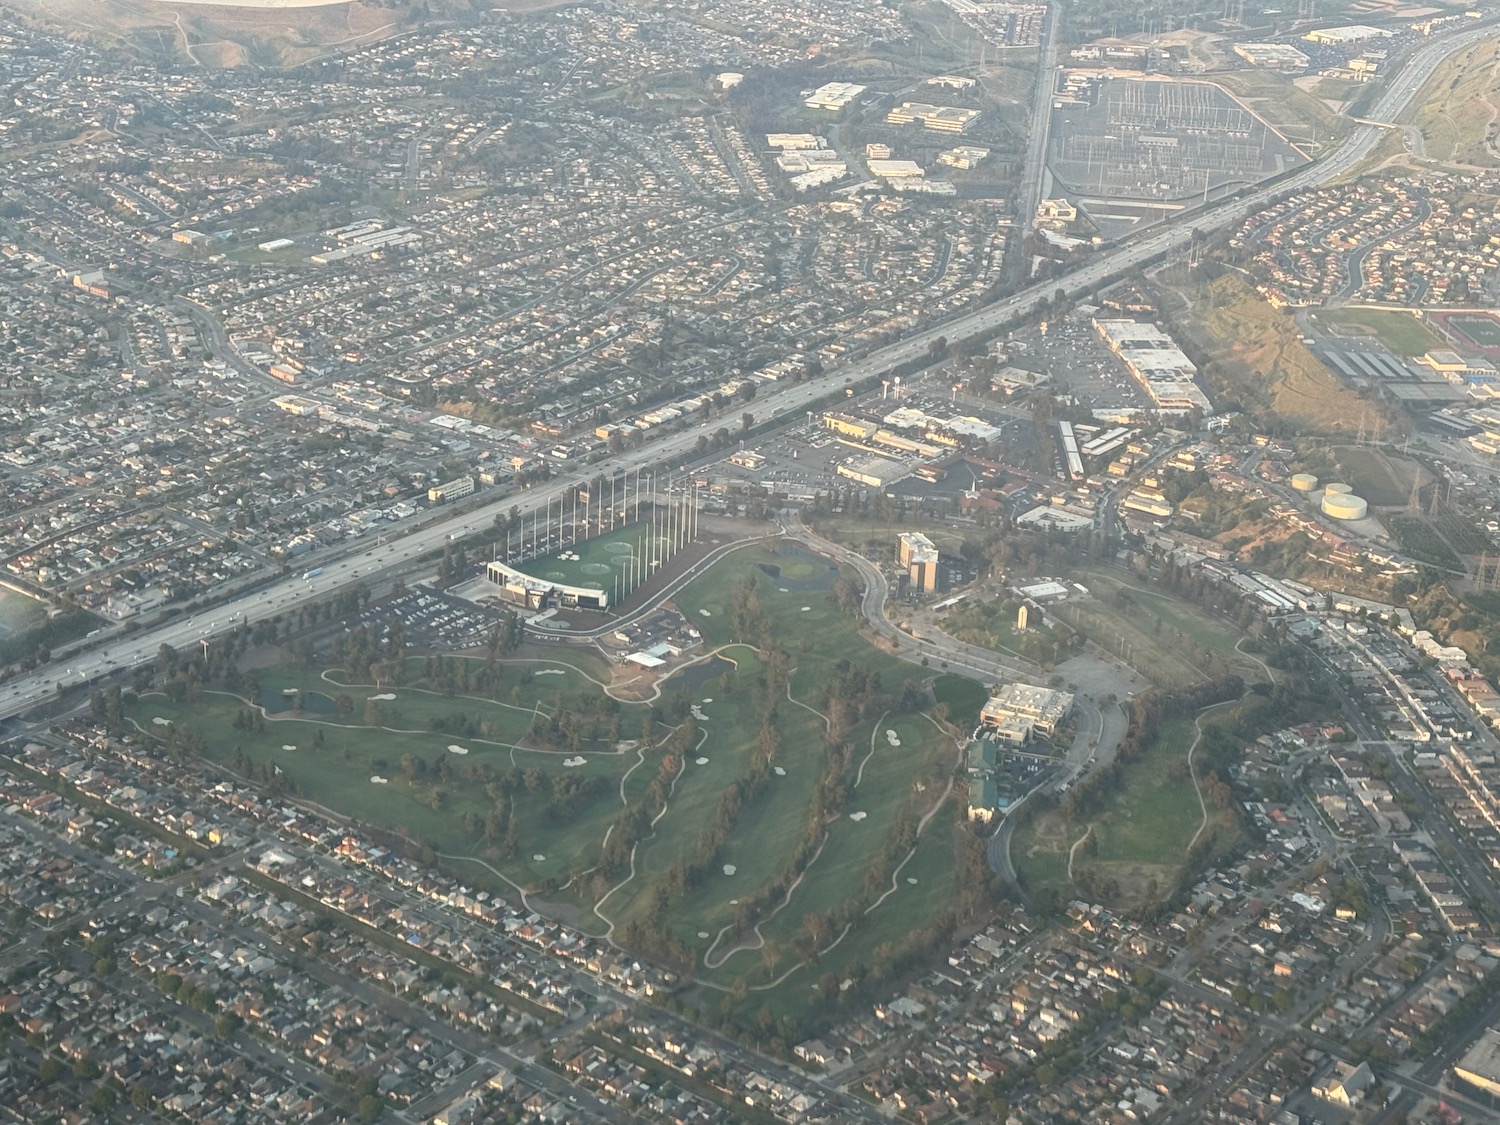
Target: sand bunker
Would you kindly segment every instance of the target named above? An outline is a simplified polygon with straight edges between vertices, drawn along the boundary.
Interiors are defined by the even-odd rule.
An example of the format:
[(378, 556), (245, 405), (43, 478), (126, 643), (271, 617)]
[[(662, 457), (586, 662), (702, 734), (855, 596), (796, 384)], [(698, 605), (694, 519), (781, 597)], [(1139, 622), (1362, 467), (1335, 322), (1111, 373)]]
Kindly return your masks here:
[(446, 747), (448, 751), (456, 755), (466, 755), (470, 753), (469, 748), (455, 744), (451, 744)]
[(723, 873), (727, 876), (732, 876), (737, 872), (737, 867), (732, 864), (725, 864), (723, 867)]
[(158, 716), (152, 719), (153, 726), (154, 725), (166, 727), (172, 725), (172, 721), (162, 717)]
[(534, 862), (544, 862), (546, 859), (546, 855), (539, 853), (535, 853), (532, 858)]
[(566, 675), (567, 673), (561, 669), (542, 669), (534, 672), (534, 675), (538, 676), (553, 675)]
[(701, 756), (695, 759), (695, 764), (702, 766), (708, 764), (710, 759)]
[(711, 935), (706, 931), (698, 931), (697, 935), (699, 939), (706, 939)]
[(284, 744), (282, 747), (283, 751), (287, 751), (289, 752), (294, 751), (298, 748), (293, 744)]
[(867, 818), (868, 814), (866, 811), (856, 811), (849, 814), (849, 819), (856, 822), (860, 822)]
[(379, 694), (368, 696), (366, 701), (394, 701), (397, 697), (395, 693), (379, 693)]
[(915, 877), (907, 877), (907, 883), (912, 885), (916, 885), (918, 883), (918, 879)]
[(886, 729), (885, 735), (889, 745), (893, 747), (899, 747), (901, 744), (900, 738), (895, 731), (891, 729)]
[(696, 703), (690, 707), (691, 713), (694, 719), (701, 722), (707, 720), (707, 716)]
[(582, 756), (575, 756), (563, 760), (564, 767), (573, 768), (584, 765), (588, 759)]
[(703, 608), (698, 611), (700, 615), (706, 618), (712, 616), (712, 612), (705, 608)]
[(779, 766), (773, 767), (773, 771), (776, 776), (786, 776), (786, 773), (785, 769)]
[(810, 612), (812, 607), (808, 606), (803, 606), (800, 608), (800, 612)]
[(373, 775), (370, 779), (370, 783), (378, 785), (384, 785), (388, 784), (388, 779), (379, 775)]

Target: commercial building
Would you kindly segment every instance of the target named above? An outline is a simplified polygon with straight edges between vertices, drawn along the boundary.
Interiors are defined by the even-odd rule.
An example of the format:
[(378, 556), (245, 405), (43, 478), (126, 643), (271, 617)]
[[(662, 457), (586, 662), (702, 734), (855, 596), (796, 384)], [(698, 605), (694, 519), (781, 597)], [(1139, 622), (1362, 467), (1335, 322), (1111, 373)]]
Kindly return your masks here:
[(1233, 46), (1234, 53), (1253, 66), (1289, 73), (1305, 71), (1310, 65), (1309, 57), (1290, 45), (1275, 43), (1243, 43)]
[(1392, 38), (1395, 32), (1367, 25), (1357, 24), (1311, 31), (1302, 36), (1304, 40), (1326, 46), (1340, 46), (1380, 38)]
[(784, 151), (808, 151), (821, 149), (825, 147), (825, 142), (823, 138), (809, 133), (770, 133), (766, 135), (767, 147)]
[(1453, 1075), (1456, 1081), (1483, 1095), (1492, 1104), (1500, 1103), (1500, 1029), (1490, 1028), (1465, 1053), (1454, 1066)]
[(995, 780), (991, 777), (972, 777), (969, 782), (968, 812), (970, 819), (985, 824), (991, 823), (1001, 810), (1001, 800)]
[(836, 433), (862, 441), (871, 438), (881, 427), (877, 421), (859, 418), (849, 415), (836, 412), (828, 412), (823, 415), (823, 421), (825, 428)]
[(475, 483), (472, 477), (467, 476), (430, 487), (428, 491), (428, 498), (430, 502), (437, 503), (458, 499), (472, 494), (475, 490)]
[(1124, 362), (1131, 375), (1150, 395), (1158, 412), (1180, 414), (1195, 410), (1208, 413), (1212, 408), (1208, 398), (1196, 384), (1197, 368), (1166, 333), (1150, 322), (1119, 319), (1094, 319), (1095, 329), (1114, 353)]
[(981, 111), (974, 109), (933, 105), (925, 103), (905, 102), (889, 111), (886, 118), (888, 124), (901, 125), (919, 123), (925, 128), (934, 131), (952, 133), (963, 133), (978, 119)]
[(938, 154), (937, 162), (942, 165), (963, 170), (969, 170), (975, 168), (990, 155), (990, 149), (980, 146), (958, 146)]
[(839, 465), (836, 471), (838, 475), (873, 488), (884, 488), (903, 480), (912, 473), (908, 466), (886, 458), (872, 456), (856, 461)]
[(820, 87), (804, 100), (804, 104), (809, 108), (833, 112), (842, 110), (866, 91), (866, 86), (845, 82), (830, 82)]
[(1016, 745), (1026, 742), (1036, 733), (1050, 737), (1071, 713), (1074, 699), (1071, 693), (1015, 683), (999, 688), (980, 711), (980, 726), (1006, 741)]
[(924, 176), (924, 171), (921, 165), (909, 159), (867, 159), (867, 167), (872, 176), (883, 179), (919, 178)]
[(609, 608), (609, 593), (601, 589), (574, 586), (563, 583), (535, 578), (498, 561), (491, 561), (486, 568), (486, 578), (499, 587), (501, 600), (535, 611), (551, 608), (571, 608), (604, 610)]
[(1065, 224), (1075, 222), (1078, 216), (1077, 207), (1064, 198), (1042, 199), (1038, 204), (1035, 218), (1040, 223), (1046, 223)]
[(921, 533), (901, 533), (898, 539), (897, 562), (906, 571), (912, 589), (925, 593), (937, 593), (939, 578), (939, 551), (927, 536)]

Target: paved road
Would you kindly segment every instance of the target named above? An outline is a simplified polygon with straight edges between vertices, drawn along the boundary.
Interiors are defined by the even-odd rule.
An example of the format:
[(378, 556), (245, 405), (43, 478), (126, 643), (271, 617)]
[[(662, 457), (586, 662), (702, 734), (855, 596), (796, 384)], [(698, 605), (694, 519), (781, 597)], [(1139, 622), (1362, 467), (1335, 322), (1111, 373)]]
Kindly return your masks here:
[[(441, 548), (451, 537), (474, 534), (517, 505), (525, 512), (558, 500), (574, 482), (598, 472), (594, 468), (550, 481), (520, 496), (510, 495), (477, 505), (462, 516), (415, 529), (392, 543), (366, 547), (323, 566), (323, 573), (313, 586), (296, 577), (286, 577), (241, 595), (217, 609), (118, 636), (93, 649), (0, 685), (0, 719), (22, 714), (63, 685), (77, 686), (153, 657), (161, 644), (190, 648), (232, 621), (255, 622), (296, 608), (310, 598), (352, 584)], [(813, 380), (761, 395), (750, 407), (757, 418), (791, 417), (847, 384), (878, 378), (902, 364), (925, 357), (934, 341), (957, 339), (1000, 328), (1020, 318), (1041, 297), (1060, 285), (1073, 294), (1085, 293), (1113, 277), (1138, 270), (1187, 243), (1195, 230), (1205, 231), (1230, 225), (1278, 195), (1342, 177), (1365, 158), (1385, 132), (1382, 125), (1358, 125), (1343, 145), (1327, 158), (1242, 197), (1189, 213), (1180, 223), (1157, 227), (1096, 256), (1064, 278), (1021, 291), (1014, 296), (935, 325)], [(1488, 22), (1436, 37), (1413, 52), (1369, 115), (1376, 120), (1392, 120), (1410, 101), (1445, 58), (1495, 33)], [(691, 458), (699, 437), (707, 437), (724, 423), (707, 419), (612, 459), (608, 467), (616, 472), (640, 469)]]
[(1044, 19), (1026, 152), (1022, 168), (1017, 206), (1011, 238), (1015, 244), (1007, 256), (1005, 278), (1010, 285), (1022, 282), (1029, 276), (1031, 260), (1023, 245), (1032, 227), (1046, 177), (1046, 163), (1056, 79), (1056, 40), (1060, 16), (1058, 4), (1049, 4)]
[(888, 582), (880, 567), (862, 556), (818, 535), (801, 523), (799, 514), (790, 513), (786, 533), (788, 537), (802, 542), (818, 553), (828, 556), (855, 568), (865, 587), (860, 611), (875, 632), (887, 640), (896, 654), (917, 663), (926, 657), (930, 667), (953, 669), (971, 673), (989, 682), (1018, 679), (1036, 681), (1043, 673), (1037, 666), (1025, 661), (1008, 659), (990, 650), (979, 648), (940, 634), (937, 641), (901, 631), (886, 615), (885, 607), (889, 594)]

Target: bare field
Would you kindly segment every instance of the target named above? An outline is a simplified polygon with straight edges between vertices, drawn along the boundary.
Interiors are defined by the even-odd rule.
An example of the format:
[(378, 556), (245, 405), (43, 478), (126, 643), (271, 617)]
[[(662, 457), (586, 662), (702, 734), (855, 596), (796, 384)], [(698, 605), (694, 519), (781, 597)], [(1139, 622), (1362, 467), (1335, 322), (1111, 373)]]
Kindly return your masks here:
[(1181, 277), (1161, 278), (1188, 307), (1176, 317), (1179, 329), (1202, 349), (1213, 353), (1223, 378), (1246, 403), (1262, 405), (1283, 419), (1308, 430), (1322, 432), (1354, 432), (1363, 426), (1368, 436), (1389, 437), (1393, 429), (1381, 408), (1342, 383), (1300, 340), (1300, 328), (1290, 315), (1269, 305), (1238, 275), (1227, 272), (1208, 282)]
[(1489, 40), (1453, 56), (1437, 69), (1419, 98), (1401, 119), (1421, 132), (1426, 157), (1476, 167), (1493, 167), (1500, 163), (1500, 153), (1494, 144), (1500, 113), (1500, 46)]

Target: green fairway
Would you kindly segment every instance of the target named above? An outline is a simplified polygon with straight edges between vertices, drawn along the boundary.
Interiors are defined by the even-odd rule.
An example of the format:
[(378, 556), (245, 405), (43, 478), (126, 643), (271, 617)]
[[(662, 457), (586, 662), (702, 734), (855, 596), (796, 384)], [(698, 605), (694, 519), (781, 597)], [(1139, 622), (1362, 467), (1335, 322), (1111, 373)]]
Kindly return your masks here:
[[(281, 771), (299, 796), (359, 821), (426, 843), (439, 852), (470, 855), (481, 843), (478, 831), (465, 824), (466, 813), (482, 819), (495, 803), (485, 788), (513, 768), (526, 773), (512, 806), (523, 846), (504, 868), (522, 886), (567, 879), (591, 853), (616, 809), (618, 780), (634, 757), (612, 752), (572, 755), (556, 750), (526, 750), (490, 739), (415, 729), (375, 728), (308, 713), (267, 717), (262, 731), (235, 729), (235, 719), (249, 710), (245, 701), (226, 694), (203, 692), (192, 704), (175, 704), (162, 695), (143, 697), (132, 716), (148, 734), (164, 730), (155, 720), (193, 725), (204, 737), (206, 757), (222, 764), (249, 763), (246, 772), (259, 778), (267, 769)], [(564, 777), (603, 777), (609, 784), (573, 814), (554, 798), (554, 785)], [(411, 705), (412, 693), (399, 691), (397, 701), (381, 703), (398, 714)], [(510, 729), (513, 737), (522, 740), (531, 712), (521, 712), (527, 723)], [(476, 710), (476, 700), (452, 704)]]
[(731, 591), (747, 575), (755, 575), (762, 605), (776, 635), (790, 638), (797, 669), (791, 686), (795, 697), (810, 702), (826, 682), (832, 666), (841, 660), (857, 658), (862, 665), (880, 674), (887, 687), (898, 687), (905, 678), (921, 679), (923, 670), (872, 646), (859, 634), (859, 620), (851, 611), (839, 608), (831, 596), (838, 569), (825, 560), (793, 544), (778, 551), (753, 547), (730, 554), (680, 592), (675, 600), (685, 615), (703, 634), (711, 646), (739, 640), (730, 613)]
[(988, 693), (983, 685), (964, 677), (945, 673), (936, 678), (933, 688), (936, 703), (946, 705), (948, 709), (948, 719), (963, 729), (971, 729), (978, 721), (979, 713), (988, 698)]
[[(857, 590), (830, 561), (791, 544), (738, 550), (691, 582), (675, 600), (705, 638), (699, 661), (678, 681), (667, 675), (652, 703), (624, 702), (604, 690), (611, 670), (593, 650), (559, 645), (546, 658), (494, 660), (433, 655), (379, 663), (380, 683), (339, 668), (287, 664), (239, 674), (233, 693), (198, 687), (145, 695), (129, 711), (139, 730), (166, 739), (173, 725), (198, 732), (204, 756), (275, 789), (432, 848), (477, 886), (503, 893), (520, 886), (582, 928), (691, 971), (708, 989), (770, 984), (792, 969), (791, 979), (766, 991), (804, 1014), (811, 994), (802, 962), (848, 932), (817, 964), (839, 970), (908, 939), (915, 918), (936, 918), (953, 899), (954, 807), (947, 799), (957, 752), (953, 732), (924, 714), (891, 712), (905, 682), (926, 680), (923, 670), (872, 647), (861, 635)], [(960, 725), (969, 724), (985, 692), (957, 675), (937, 678), (937, 697)]]
[[(1176, 887), (1191, 842), (1202, 833), (1219, 838), (1238, 829), (1232, 813), (1208, 807), (1206, 823), (1187, 758), (1198, 732), (1192, 720), (1182, 719), (1166, 723), (1145, 754), (1125, 768), (1122, 783), (1107, 794), (1095, 810), (1081, 817), (1070, 814), (1068, 804), (1031, 817), (1016, 831), (1011, 846), (1011, 859), (1024, 886), (1033, 895), (1048, 889), (1066, 899), (1087, 883), (1095, 897), (1129, 907), (1157, 901)], [(1069, 854), (1073, 855), (1073, 879), (1068, 878)]]

